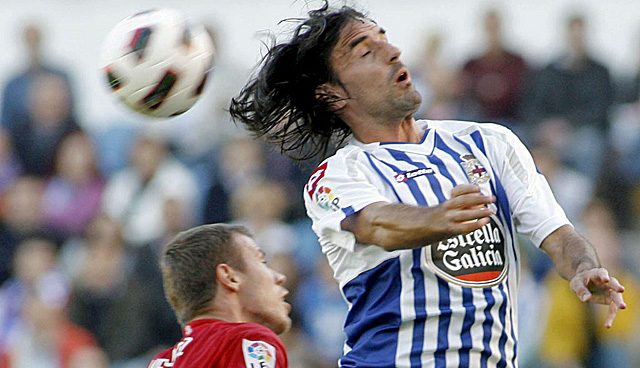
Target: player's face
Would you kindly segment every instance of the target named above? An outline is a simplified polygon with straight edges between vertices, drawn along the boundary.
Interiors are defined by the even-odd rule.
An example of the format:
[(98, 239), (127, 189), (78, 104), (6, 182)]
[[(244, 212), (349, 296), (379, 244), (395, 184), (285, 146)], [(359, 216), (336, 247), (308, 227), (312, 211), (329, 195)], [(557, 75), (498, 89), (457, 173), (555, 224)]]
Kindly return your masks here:
[(421, 101), (421, 97), (415, 89), (407, 69), (400, 60), (400, 50), (389, 42), (384, 30), (374, 23), (367, 20), (353, 20), (344, 26), (331, 56), (331, 65), (347, 97), (347, 106), (358, 114), (367, 114), (378, 119), (392, 120), (409, 116), (416, 111)]
[(239, 294), (244, 316), (251, 322), (259, 323), (273, 330), (276, 334), (280, 334), (288, 330), (291, 325), (291, 320), (288, 316), (292, 308), (285, 300), (288, 290), (283, 286), (287, 277), (270, 268), (266, 263), (264, 254), (252, 238), (242, 235), (237, 235), (236, 241), (240, 247), (245, 264), (244, 270), (239, 272), (242, 277), (242, 282)]

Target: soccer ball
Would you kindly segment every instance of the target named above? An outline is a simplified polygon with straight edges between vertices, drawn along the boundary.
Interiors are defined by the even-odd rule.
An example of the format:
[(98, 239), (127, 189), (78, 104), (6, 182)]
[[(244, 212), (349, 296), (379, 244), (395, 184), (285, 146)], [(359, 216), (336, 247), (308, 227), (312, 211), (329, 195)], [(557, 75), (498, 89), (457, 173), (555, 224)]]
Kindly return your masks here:
[(212, 40), (204, 27), (190, 24), (180, 12), (172, 9), (156, 9), (135, 14), (123, 20), (115, 26), (104, 41), (102, 70), (111, 92), (133, 110), (153, 117), (169, 117), (182, 114), (194, 105), (203, 91), (214, 58), (214, 48)]

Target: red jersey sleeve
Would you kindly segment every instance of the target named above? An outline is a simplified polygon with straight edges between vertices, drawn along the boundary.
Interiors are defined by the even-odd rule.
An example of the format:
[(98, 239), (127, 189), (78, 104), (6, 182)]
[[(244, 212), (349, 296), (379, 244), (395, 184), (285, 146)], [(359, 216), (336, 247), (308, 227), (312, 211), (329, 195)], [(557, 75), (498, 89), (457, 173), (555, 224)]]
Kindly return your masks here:
[(244, 325), (242, 329), (237, 329), (235, 339), (232, 339), (232, 345), (236, 345), (230, 349), (232, 367), (253, 368), (288, 368), (288, 358), (283, 344), (279, 337), (269, 329), (261, 325), (248, 323)]

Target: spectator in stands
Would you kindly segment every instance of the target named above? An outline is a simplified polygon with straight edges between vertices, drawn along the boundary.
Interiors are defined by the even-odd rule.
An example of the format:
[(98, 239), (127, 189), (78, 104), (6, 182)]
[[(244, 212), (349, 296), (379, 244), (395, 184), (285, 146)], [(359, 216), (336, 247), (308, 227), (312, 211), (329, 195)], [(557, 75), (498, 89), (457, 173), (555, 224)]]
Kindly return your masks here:
[(58, 75), (48, 74), (34, 77), (31, 83), (28, 97), (28, 120), (11, 130), (16, 152), (26, 173), (41, 177), (45, 177), (52, 174), (53, 170), (55, 153), (61, 140), (69, 133), (79, 129), (71, 113), (70, 90), (64, 79)]
[[(637, 340), (637, 331), (640, 326), (640, 314), (622, 312), (611, 329), (605, 330), (601, 324), (606, 317), (605, 312), (576, 300), (558, 275), (551, 273), (545, 281), (549, 293), (545, 332), (541, 340), (541, 359), (551, 367), (607, 367), (626, 368), (637, 367), (639, 362), (634, 360), (635, 348)], [(622, 262), (623, 250), (618, 234), (620, 230), (610, 207), (603, 201), (595, 199), (585, 208), (578, 227), (585, 236), (597, 249), (602, 265), (619, 276), (619, 281), (625, 283), (625, 301), (630, 311), (640, 303), (639, 283)]]
[(140, 280), (149, 289), (150, 305), (154, 306), (152, 313), (148, 316), (149, 326), (153, 326), (156, 332), (149, 344), (151, 346), (158, 346), (167, 347), (172, 345), (181, 338), (181, 331), (173, 310), (164, 295), (163, 283), (160, 265), (160, 259), (166, 245), (179, 233), (194, 225), (192, 219), (187, 215), (188, 211), (182, 202), (175, 198), (168, 198), (163, 205), (163, 211), (164, 233), (160, 238), (134, 250), (133, 254), (135, 262), (133, 266), (133, 277)]
[(605, 134), (608, 128), (608, 113), (613, 97), (613, 90), (608, 69), (590, 54), (587, 45), (587, 21), (582, 15), (572, 15), (566, 20), (567, 48), (562, 55), (534, 75), (531, 89), (528, 93), (524, 116), (530, 120), (530, 129), (538, 129), (540, 125), (552, 124), (565, 126), (557, 132), (565, 132), (563, 137), (557, 137), (563, 144), (564, 150), (561, 154), (563, 160), (568, 162), (575, 168), (592, 178), (596, 178), (600, 171), (606, 146)]
[(266, 176), (267, 169), (264, 151), (263, 147), (259, 141), (248, 137), (238, 137), (224, 143), (218, 155), (216, 174), (206, 194), (205, 207), (203, 215), (203, 222), (208, 223), (230, 222), (232, 218), (231, 210), (229, 204), (231, 193), (237, 188), (260, 180)]
[(520, 121), (519, 111), (521, 107), (525, 78), (528, 72), (527, 64), (522, 56), (506, 47), (504, 40), (501, 15), (497, 9), (489, 9), (483, 16), (483, 29), (485, 36), (485, 48), (480, 55), (475, 56), (466, 62), (462, 71), (465, 102), (474, 106), (478, 115), (473, 118), (478, 121), (487, 120), (504, 124), (522, 135)]
[(184, 205), (185, 213), (191, 220), (197, 215), (188, 211), (194, 208), (198, 195), (196, 183), (191, 172), (171, 155), (165, 141), (157, 135), (149, 134), (143, 134), (137, 140), (131, 152), (129, 166), (109, 179), (103, 197), (103, 207), (106, 213), (122, 223), (124, 239), (132, 246), (141, 246), (158, 239), (165, 233), (163, 218), (163, 206), (167, 199), (176, 198)]
[(43, 189), (44, 184), (40, 179), (32, 177), (20, 177), (9, 187), (2, 198), (0, 216), (0, 284), (6, 280), (10, 275), (10, 268), (12, 263), (14, 252), (20, 242), (31, 237), (41, 237), (49, 239), (51, 235), (46, 233), (44, 225), (41, 206)]
[(27, 292), (45, 286), (56, 288), (66, 288), (67, 282), (65, 277), (57, 270), (56, 251), (55, 244), (46, 239), (38, 238), (30, 238), (23, 241), (18, 245), (13, 262), (13, 270), (11, 278), (4, 282), (0, 289), (0, 352), (6, 347), (8, 337), (13, 329), (21, 323), (21, 314)]
[(445, 41), (444, 35), (438, 32), (428, 33), (425, 41), (424, 52), (418, 64), (413, 69), (415, 72), (412, 77), (416, 83), (416, 88), (420, 93), (423, 99), (421, 107), (416, 113), (417, 118), (436, 119), (448, 119), (463, 118), (468, 111), (464, 111), (461, 102), (461, 97), (462, 87), (460, 73), (455, 69), (450, 66), (450, 62), (446, 60), (442, 53), (443, 42)]
[(539, 145), (532, 148), (531, 152), (538, 169), (546, 178), (558, 202), (564, 210), (568, 218), (573, 222), (577, 222), (582, 214), (584, 209), (591, 200), (594, 194), (594, 184), (592, 180), (581, 173), (569, 167), (560, 160), (559, 155), (555, 147), (548, 145)]
[(21, 174), (22, 170), (21, 166), (16, 156), (13, 148), (13, 144), (10, 137), (5, 129), (0, 127), (0, 197), (4, 192), (18, 177)]
[(26, 68), (18, 74), (11, 78), (4, 87), (2, 94), (2, 111), (0, 117), (0, 125), (4, 127), (13, 135), (16, 128), (23, 124), (27, 123), (30, 119), (29, 97), (32, 93), (32, 89), (35, 88), (34, 81), (41, 76), (56, 76), (61, 77), (66, 90), (70, 92), (67, 97), (69, 100), (70, 110), (73, 111), (73, 104), (69, 79), (66, 72), (58, 68), (47, 63), (44, 59), (42, 44), (43, 33), (39, 24), (35, 23), (26, 23), (22, 29), (22, 36), (27, 57), (25, 61), (19, 64), (26, 67)]
[[(89, 226), (85, 242), (85, 255), (81, 257), (82, 261), (78, 275), (74, 278), (72, 296), (68, 309), (71, 320), (93, 333), (106, 353), (112, 367), (127, 367), (136, 363), (144, 367), (150, 358), (146, 354), (152, 354), (157, 348), (158, 335), (165, 335), (168, 331), (160, 331), (167, 326), (156, 324), (158, 307), (155, 303), (157, 296), (152, 295), (156, 290), (148, 285), (144, 279), (140, 278), (135, 269), (136, 261), (134, 249), (129, 248), (123, 240), (119, 224), (105, 215), (99, 215)], [(179, 333), (177, 322), (173, 327)]]
[(231, 195), (231, 204), (234, 221), (247, 227), (252, 233), (255, 240), (269, 256), (281, 253), (293, 254), (296, 246), (294, 232), (290, 225), (285, 223), (284, 218), (289, 202), (289, 197), (283, 185), (278, 182), (264, 179), (253, 182), (249, 182), (237, 188)]
[(332, 271), (326, 259), (318, 258), (314, 272), (305, 275), (298, 288), (294, 302), (294, 309), (300, 316), (302, 330), (309, 346), (315, 347), (310, 353), (318, 363), (318, 367), (333, 368), (341, 354), (346, 337), (343, 331), (344, 321), (347, 309), (339, 288), (332, 276)]
[(6, 352), (0, 356), (0, 366), (8, 368), (36, 367), (45, 368), (71, 368), (80, 367), (107, 368), (107, 363), (105, 355), (96, 344), (94, 337), (84, 329), (70, 322), (66, 316), (64, 308), (67, 301), (66, 289), (54, 288), (49, 285), (44, 285), (36, 290), (28, 290), (22, 310), (24, 323), (15, 329), (11, 334)]
[(55, 158), (55, 173), (48, 181), (45, 188), (43, 199), (43, 209), (45, 220), (49, 228), (64, 238), (78, 236), (82, 234), (89, 221), (96, 216), (100, 208), (102, 195), (104, 188), (104, 183), (97, 170), (93, 144), (90, 138), (82, 132), (74, 132), (63, 139), (60, 145)]

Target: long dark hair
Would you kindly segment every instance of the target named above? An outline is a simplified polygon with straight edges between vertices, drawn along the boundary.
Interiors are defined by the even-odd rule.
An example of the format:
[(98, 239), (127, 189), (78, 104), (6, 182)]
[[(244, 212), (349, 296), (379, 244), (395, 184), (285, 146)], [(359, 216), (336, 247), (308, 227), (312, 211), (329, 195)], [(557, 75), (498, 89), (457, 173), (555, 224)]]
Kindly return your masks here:
[(307, 19), (301, 19), (289, 42), (272, 45), (260, 63), (261, 67), (257, 75), (243, 88), (238, 97), (231, 99), (230, 113), (234, 120), (242, 122), (254, 134), (278, 145), (283, 153), (296, 160), (305, 160), (319, 156), (324, 157), (332, 147), (341, 145), (351, 133), (350, 129), (330, 106), (339, 99), (332, 95), (318, 95), (317, 87), (328, 82), (339, 83), (330, 65), (330, 57), (344, 25), (355, 19), (366, 19), (364, 14), (348, 6), (333, 10), (326, 1), (320, 9), (309, 11)]

